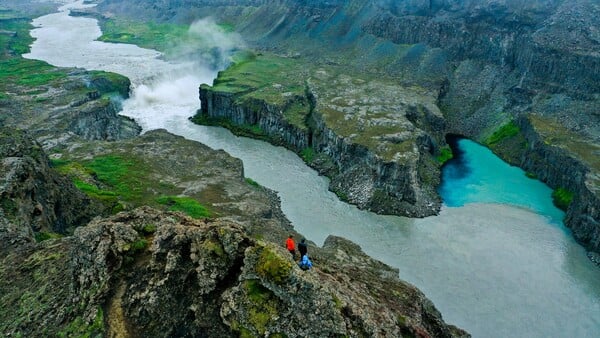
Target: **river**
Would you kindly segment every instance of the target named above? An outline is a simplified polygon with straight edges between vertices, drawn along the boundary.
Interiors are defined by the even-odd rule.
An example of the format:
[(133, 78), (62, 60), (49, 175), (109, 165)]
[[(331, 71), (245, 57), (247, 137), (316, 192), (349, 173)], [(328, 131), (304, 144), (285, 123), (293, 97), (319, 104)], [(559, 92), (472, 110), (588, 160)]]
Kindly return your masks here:
[(160, 59), (158, 52), (123, 44), (112, 44), (95, 41), (101, 32), (95, 19), (68, 16), (68, 8), (88, 6), (79, 1), (65, 5), (60, 12), (35, 19), (32, 34), (36, 39), (27, 58), (40, 59), (57, 66), (113, 71), (129, 77), (132, 82), (132, 97), (124, 102), (122, 114), (133, 118), (146, 130), (165, 128), (171, 132), (225, 151), (243, 161), (246, 176), (278, 192), (284, 212), (298, 231), (320, 245), (329, 234), (343, 236), (357, 243), (370, 255), (399, 269), (401, 278), (417, 286), (432, 300), (448, 322), (464, 328), (476, 337), (600, 337), (600, 270), (587, 259), (584, 249), (575, 242), (561, 221), (562, 213), (551, 205), (550, 189), (539, 182), (526, 178), (523, 172), (502, 162), (485, 148), (467, 140), (459, 142), (464, 155), (444, 170), (442, 192), (446, 202), (439, 216), (417, 219), (377, 215), (341, 202), (327, 188), (328, 181), (309, 168), (292, 152), (263, 142), (234, 136), (225, 129), (195, 125), (187, 120), (199, 108), (198, 87), (199, 83), (211, 83), (217, 73), (199, 63), (167, 62)]

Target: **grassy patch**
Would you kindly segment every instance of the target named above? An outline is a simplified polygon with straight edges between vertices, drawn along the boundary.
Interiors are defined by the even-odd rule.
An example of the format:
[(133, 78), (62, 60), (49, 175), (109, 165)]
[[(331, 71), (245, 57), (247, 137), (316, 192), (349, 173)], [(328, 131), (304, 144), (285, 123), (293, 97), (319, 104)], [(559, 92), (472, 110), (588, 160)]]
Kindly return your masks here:
[(62, 330), (56, 335), (61, 338), (66, 337), (79, 337), (86, 338), (102, 336), (104, 332), (104, 316), (102, 308), (98, 305), (96, 317), (92, 323), (87, 323), (80, 317), (76, 318), (71, 322)]
[(147, 240), (142, 238), (137, 240), (130, 245), (130, 250), (133, 252), (141, 251), (148, 247), (148, 242)]
[(505, 139), (515, 136), (520, 132), (520, 128), (512, 121), (511, 121), (494, 132), (485, 142), (489, 146), (493, 145)]
[(36, 242), (41, 242), (46, 240), (53, 239), (61, 238), (62, 236), (61, 234), (49, 232), (36, 232), (34, 235)]
[(248, 177), (246, 177), (245, 180), (249, 185), (259, 188), (261, 187), (261, 185), (252, 179)]
[(449, 160), (453, 158), (453, 154), (451, 149), (449, 146), (445, 146), (440, 149), (440, 153), (436, 158), (436, 159), (439, 163), (443, 164)]
[(124, 206), (121, 202), (130, 203), (134, 205), (142, 205), (149, 201), (154, 201), (152, 197), (147, 196), (146, 192), (147, 188), (152, 182), (147, 182), (147, 173), (143, 163), (132, 157), (126, 159), (123, 157), (115, 155), (109, 155), (105, 156), (100, 156), (93, 159), (80, 162), (73, 162), (66, 160), (52, 160), (51, 165), (59, 172), (71, 177), (76, 187), (91, 197), (103, 202), (115, 212), (122, 211)]
[(192, 198), (188, 197), (168, 196), (163, 196), (157, 199), (157, 201), (160, 204), (168, 206), (169, 210), (174, 211), (181, 211), (193, 218), (199, 219), (202, 218), (207, 218), (211, 216), (211, 214), (207, 208), (202, 205), (196, 200)]
[(148, 224), (144, 226), (142, 230), (145, 235), (147, 235), (155, 233), (157, 228), (156, 225), (152, 224)]
[(249, 324), (262, 336), (263, 336), (269, 324), (274, 316), (278, 314), (277, 307), (276, 296), (269, 290), (260, 284), (260, 282), (255, 280), (249, 280), (244, 282), (244, 287), (249, 299), (251, 303), (248, 308), (248, 316)]
[(560, 209), (566, 211), (571, 203), (573, 199), (574, 195), (574, 193), (564, 188), (560, 187), (553, 191), (552, 195), (553, 203)]
[(316, 153), (314, 149), (315, 148), (309, 147), (305, 148), (300, 152), (300, 154), (301, 158), (307, 163), (312, 163), (312, 162), (315, 158)]
[(35, 60), (31, 60), (20, 58), (13, 58), (0, 61), (0, 81), (4, 83), (12, 83), (23, 86), (30, 87), (34, 87), (48, 84), (54, 81), (65, 79), (68, 75), (63, 71), (55, 68), (44, 62)]
[(257, 264), (256, 270), (258, 274), (278, 284), (281, 284), (285, 282), (289, 276), (292, 266), (289, 260), (285, 259), (267, 247), (264, 247), (260, 254)]
[(188, 34), (188, 26), (173, 24), (148, 22), (115, 18), (100, 21), (100, 23), (103, 34), (98, 41), (134, 44), (142, 47), (154, 49), (163, 52), (175, 47), (179, 41), (184, 41)]

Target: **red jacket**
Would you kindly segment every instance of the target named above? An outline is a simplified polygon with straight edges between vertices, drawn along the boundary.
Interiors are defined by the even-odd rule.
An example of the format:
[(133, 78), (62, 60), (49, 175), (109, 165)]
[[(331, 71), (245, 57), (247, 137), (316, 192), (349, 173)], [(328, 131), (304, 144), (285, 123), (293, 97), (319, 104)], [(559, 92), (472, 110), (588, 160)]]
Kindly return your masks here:
[(288, 238), (286, 241), (286, 246), (288, 251), (295, 250), (295, 243), (293, 239), (292, 238)]

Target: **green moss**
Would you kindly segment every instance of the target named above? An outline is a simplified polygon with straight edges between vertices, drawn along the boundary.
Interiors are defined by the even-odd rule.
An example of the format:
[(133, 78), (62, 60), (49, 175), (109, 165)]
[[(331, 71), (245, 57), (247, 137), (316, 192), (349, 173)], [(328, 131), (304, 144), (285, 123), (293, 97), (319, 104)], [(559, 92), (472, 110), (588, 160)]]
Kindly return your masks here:
[(553, 203), (560, 209), (566, 211), (571, 203), (573, 199), (574, 195), (574, 193), (564, 188), (560, 187), (553, 191), (552, 195)]
[(493, 145), (505, 139), (515, 136), (520, 133), (520, 128), (513, 122), (515, 121), (511, 121), (497, 130), (484, 142), (489, 146)]
[(157, 229), (156, 225), (152, 224), (148, 224), (144, 226), (142, 230), (144, 234), (148, 235), (151, 234), (155, 233), (156, 229)]
[(6, 216), (11, 217), (15, 216), (15, 215), (17, 211), (17, 205), (15, 201), (11, 198), (7, 197), (3, 197), (0, 201), (0, 208), (2, 208)]
[(248, 296), (252, 302), (258, 304), (262, 304), (270, 300), (273, 296), (272, 292), (259, 283), (261, 282), (256, 280), (248, 280), (244, 282), (244, 287)]
[(225, 254), (222, 244), (218, 241), (209, 239), (210, 240), (205, 240), (201, 245), (202, 248), (207, 251), (210, 252), (214, 253), (215, 255), (219, 257), (223, 257)]
[(532, 179), (536, 179), (538, 178), (536, 174), (531, 172), (525, 172), (525, 176)]
[(141, 251), (147, 248), (148, 244), (148, 242), (147, 240), (142, 238), (143, 239), (139, 239), (130, 244), (130, 250), (134, 252)]
[(261, 185), (252, 179), (248, 177), (246, 177), (245, 180), (249, 185), (260, 188), (261, 186)]
[(250, 302), (248, 305), (248, 319), (250, 326), (256, 330), (260, 336), (264, 336), (268, 325), (274, 316), (278, 314), (277, 307), (277, 298), (271, 291), (266, 288), (257, 280), (246, 280), (243, 284), (246, 293)]
[(278, 284), (282, 284), (287, 281), (291, 271), (292, 265), (290, 261), (280, 256), (271, 249), (267, 247), (264, 247), (261, 252), (256, 267), (257, 273), (261, 276)]
[(348, 195), (345, 192), (337, 190), (334, 192), (340, 201), (347, 202), (349, 201)]
[(312, 163), (315, 158), (315, 153), (316, 155), (314, 148), (310, 147), (306, 147), (308, 148), (304, 148), (300, 153), (301, 158), (307, 163)]
[(185, 213), (194, 218), (206, 218), (211, 216), (210, 211), (196, 200), (192, 198), (188, 197), (168, 196), (162, 196), (157, 199), (157, 203), (168, 206), (170, 211), (181, 211)]
[(34, 235), (36, 242), (41, 242), (46, 240), (53, 239), (61, 238), (62, 236), (61, 234), (49, 232), (36, 232)]
[(91, 86), (99, 91), (101, 95), (112, 93), (116, 93), (123, 97), (127, 97), (129, 93), (130, 82), (128, 78), (124, 76), (119, 74), (106, 72), (102, 71), (90, 71), (90, 80)]
[(451, 149), (449, 146), (445, 146), (440, 149), (440, 153), (436, 158), (439, 163), (443, 164), (449, 160), (453, 158), (453, 154)]
[(102, 308), (98, 305), (96, 317), (93, 322), (88, 324), (81, 317), (77, 317), (72, 321), (64, 328), (58, 332), (57, 336), (62, 338), (63, 337), (76, 337), (87, 338), (103, 336), (105, 331), (104, 326), (104, 317)]

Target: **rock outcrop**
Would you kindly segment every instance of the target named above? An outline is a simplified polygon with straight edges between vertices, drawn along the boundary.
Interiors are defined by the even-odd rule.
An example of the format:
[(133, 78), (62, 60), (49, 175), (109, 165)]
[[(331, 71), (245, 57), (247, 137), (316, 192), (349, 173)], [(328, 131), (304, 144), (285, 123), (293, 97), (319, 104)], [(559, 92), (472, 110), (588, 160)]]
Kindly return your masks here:
[(450, 337), (469, 336), (463, 331), (445, 324), (433, 305), (416, 288), (399, 280), (397, 271), (364, 255), (357, 246), (339, 238), (329, 238), (325, 246), (313, 255), (316, 267), (309, 271), (299, 269), (284, 248), (248, 236), (244, 227), (234, 222), (222, 220), (207, 221), (195, 220), (178, 213), (166, 213), (145, 207), (104, 219), (96, 219), (86, 226), (78, 228), (73, 236), (20, 248), (18, 252), (2, 252), (0, 275), (3, 308), (0, 312), (1, 332), (7, 335), (39, 336), (44, 335), (101, 335), (122, 337), (145, 336), (161, 337), (178, 336), (233, 337), (242, 335), (299, 337), (310, 336), (389, 337), (393, 336)]
[(87, 223), (97, 212), (97, 206), (84, 194), (80, 191), (66, 178), (49, 168), (49, 161), (40, 144), (31, 139), (25, 132), (13, 130), (6, 128), (0, 128), (0, 215), (6, 223), (7, 227), (2, 230), (0, 242), (11, 242), (32, 239), (35, 233), (51, 232), (65, 234), (72, 230), (77, 226)]
[[(343, 199), (360, 207), (381, 213), (420, 217), (436, 214), (439, 210), (440, 200), (435, 190), (439, 184), (440, 165), (434, 157), (445, 143), (442, 136), (445, 125), (442, 115), (435, 103), (435, 95), (422, 88), (401, 86), (388, 81), (340, 75), (341, 71), (333, 67), (312, 69), (301, 61), (270, 55), (259, 55), (220, 73), (213, 86), (202, 85), (200, 89), (201, 110), (193, 120), (200, 123), (226, 121), (226, 126), (286, 147), (302, 155), (309, 164), (331, 178), (330, 188)], [(270, 64), (265, 70), (262, 64)]]

